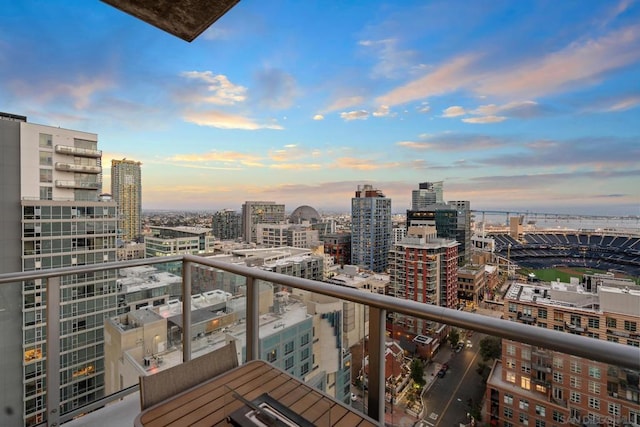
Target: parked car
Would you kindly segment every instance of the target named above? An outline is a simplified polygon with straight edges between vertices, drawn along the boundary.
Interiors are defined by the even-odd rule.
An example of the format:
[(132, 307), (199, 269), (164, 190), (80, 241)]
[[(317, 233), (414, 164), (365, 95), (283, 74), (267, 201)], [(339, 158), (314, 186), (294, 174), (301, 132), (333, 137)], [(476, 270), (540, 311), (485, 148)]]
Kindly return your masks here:
[(472, 348), (473, 345), (471, 341), (469, 340), (467, 340), (466, 343), (466, 347), (468, 348)]
[(449, 367), (448, 363), (444, 363), (441, 368), (441, 370), (444, 370), (446, 372), (449, 368)]
[(464, 343), (463, 342), (459, 342), (456, 347), (455, 350), (456, 353), (460, 352), (464, 347)]
[(440, 369), (437, 374), (437, 376), (441, 378), (445, 376), (446, 374), (446, 370)]

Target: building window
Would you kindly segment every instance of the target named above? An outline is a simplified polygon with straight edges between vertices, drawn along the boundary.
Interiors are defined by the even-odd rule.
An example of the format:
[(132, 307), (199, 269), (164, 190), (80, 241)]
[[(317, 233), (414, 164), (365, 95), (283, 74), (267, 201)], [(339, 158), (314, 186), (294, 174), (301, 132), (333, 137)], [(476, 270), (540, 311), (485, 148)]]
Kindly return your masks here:
[(519, 402), (519, 408), (523, 410), (528, 410), (529, 406), (529, 404), (528, 400), (524, 399), (520, 399)]
[(528, 415), (525, 413), (520, 413), (519, 416), (519, 420), (521, 425), (528, 425)]
[[(620, 416), (620, 408), (621, 410), (620, 404), (610, 403), (608, 405), (608, 414), (612, 415), (613, 416)], [(630, 414), (631, 416), (631, 412), (630, 410)]]
[(505, 406), (503, 413), (505, 418), (512, 418), (513, 416), (513, 412), (512, 408), (506, 407)]
[(592, 317), (588, 318), (588, 327), (598, 329), (599, 327), (599, 319), (597, 318), (590, 318)]
[(515, 356), (515, 345), (512, 344), (508, 344), (506, 348), (506, 354), (510, 356)]
[(557, 321), (564, 321), (564, 314), (561, 312), (554, 312), (554, 320)]
[(517, 305), (515, 303), (511, 303), (511, 301), (508, 306), (508, 311), (511, 313), (516, 313), (517, 311)]
[(302, 376), (306, 375), (309, 371), (309, 364), (310, 363), (306, 362), (302, 364), (301, 369), (301, 376)]
[(536, 414), (544, 417), (546, 412), (546, 408), (544, 406), (536, 404), (535, 408)]
[(530, 362), (522, 362), (521, 367), (521, 371), (525, 373), (530, 373), (531, 371), (531, 366)]
[(516, 365), (515, 359), (513, 358), (506, 358), (506, 367), (510, 369), (515, 369)]
[(307, 333), (301, 336), (301, 346), (307, 345), (309, 342), (309, 334)]
[(600, 409), (600, 400), (597, 398), (589, 396), (588, 403), (589, 408), (596, 409)]
[(290, 354), (294, 349), (294, 343), (295, 342), (291, 341), (285, 344), (285, 354)]
[(545, 427), (545, 422), (542, 420), (536, 419), (535, 422), (535, 426), (538, 427)]
[(573, 391), (571, 391), (570, 394), (570, 401), (574, 403), (580, 403), (581, 401), (581, 397), (580, 393)]
[(530, 378), (526, 377), (522, 376), (524, 377), (521, 377), (521, 388), (528, 390), (530, 390)]
[(52, 153), (47, 151), (40, 151), (39, 154), (39, 165), (44, 166), (52, 166)]
[(41, 183), (52, 183), (53, 180), (52, 171), (51, 169), (40, 169), (39, 174)]
[(277, 349), (272, 349), (267, 355), (267, 361), (271, 363), (275, 362), (277, 359)]
[(637, 328), (637, 323), (638, 322), (625, 320), (624, 323), (624, 329), (627, 331), (632, 332), (636, 332)]
[(589, 381), (588, 386), (589, 392), (595, 394), (600, 394), (600, 383), (593, 381)]
[(572, 360), (571, 363), (570, 367), (570, 371), (573, 373), (581, 373), (581, 365), (578, 361)]
[(553, 378), (554, 382), (559, 383), (563, 383), (563, 376), (562, 372), (554, 371), (553, 374)]
[(516, 381), (516, 376), (514, 372), (507, 372), (506, 375), (506, 381), (511, 383), (515, 383)]
[(512, 405), (513, 403), (513, 395), (505, 393), (503, 397), (503, 400), (505, 404)]
[(636, 347), (640, 347), (640, 341), (637, 340), (627, 339), (627, 345)]
[(40, 196), (40, 200), (52, 200), (52, 187), (42, 186), (39, 189)]
[(560, 423), (564, 423), (564, 416), (561, 412), (554, 410), (552, 416), (553, 421)]
[(52, 135), (48, 134), (39, 134), (39, 146), (45, 148), (52, 148)]
[(304, 348), (300, 353), (300, 358), (301, 360), (305, 360), (309, 358), (309, 353), (310, 351), (308, 347), (306, 348)]
[(589, 366), (589, 377), (597, 379), (600, 379), (601, 377), (601, 371), (599, 367), (593, 366)]
[(531, 360), (531, 352), (529, 348), (523, 348), (521, 351), (521, 358), (524, 360)]
[(538, 311), (538, 317), (541, 319), (547, 319), (547, 310), (543, 308), (539, 308)]
[(577, 389), (581, 388), (581, 379), (577, 377), (571, 376), (570, 379), (570, 386)]
[(293, 367), (294, 363), (294, 358), (292, 357), (288, 357), (290, 358), (285, 359), (285, 370), (289, 370)]
[(617, 319), (608, 317), (606, 317), (606, 326), (609, 328), (616, 328), (617, 326)]
[(553, 359), (553, 367), (557, 369), (562, 369), (563, 367), (563, 359), (560, 357), (554, 356)]

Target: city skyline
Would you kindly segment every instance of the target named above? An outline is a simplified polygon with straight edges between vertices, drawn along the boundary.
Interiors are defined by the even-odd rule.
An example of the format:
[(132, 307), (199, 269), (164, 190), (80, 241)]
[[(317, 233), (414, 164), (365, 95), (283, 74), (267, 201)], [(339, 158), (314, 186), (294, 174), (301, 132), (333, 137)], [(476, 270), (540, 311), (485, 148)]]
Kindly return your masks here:
[(0, 30), (0, 111), (26, 115), (30, 122), (97, 133), (103, 154), (105, 192), (109, 190), (111, 159), (133, 159), (144, 164), (142, 209), (238, 209), (247, 200), (273, 200), (291, 209), (304, 204), (320, 209), (347, 212), (354, 187), (371, 183), (391, 199), (393, 213), (410, 208), (411, 192), (420, 181), (444, 181), (445, 200), (470, 200), (472, 209), (516, 209), (543, 212), (626, 215), (640, 214), (640, 155), (638, 111), (640, 96), (636, 75), (640, 72), (640, 5), (634, 1), (573, 3), (513, 2), (472, 3), (462, 2), (358, 2), (323, 5), (289, 2), (264, 4), (240, 2), (190, 45), (96, 0), (72, 5), (56, 0), (45, 4), (13, 3), (5, 5)]

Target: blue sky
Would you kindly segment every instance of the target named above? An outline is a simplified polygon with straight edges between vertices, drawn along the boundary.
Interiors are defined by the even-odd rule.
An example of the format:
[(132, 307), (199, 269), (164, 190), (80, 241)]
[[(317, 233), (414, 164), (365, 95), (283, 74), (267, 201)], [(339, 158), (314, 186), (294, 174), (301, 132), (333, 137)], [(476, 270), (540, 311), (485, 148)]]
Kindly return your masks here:
[(371, 183), (392, 199), (394, 213), (409, 208), (411, 190), (421, 181), (445, 181), (445, 200), (470, 200), (473, 209), (520, 210), (566, 213), (639, 215), (640, 211), (640, 3), (636, 1), (332, 1), (241, 1), (194, 42), (187, 43), (96, 0), (76, 1), (43, 1), (6, 2), (0, 15), (0, 111), (26, 115), (31, 122), (97, 133), (103, 154), (105, 190), (109, 190), (111, 158), (127, 158), (143, 162), (143, 208), (238, 209), (245, 200), (272, 200), (286, 204), (287, 211), (305, 203), (323, 211), (348, 211), (357, 184)]

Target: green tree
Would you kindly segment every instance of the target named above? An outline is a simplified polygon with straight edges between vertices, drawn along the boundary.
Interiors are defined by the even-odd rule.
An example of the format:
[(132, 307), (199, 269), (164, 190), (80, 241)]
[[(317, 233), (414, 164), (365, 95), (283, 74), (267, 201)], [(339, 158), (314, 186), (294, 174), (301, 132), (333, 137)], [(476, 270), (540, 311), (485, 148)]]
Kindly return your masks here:
[(484, 361), (487, 361), (493, 359), (499, 359), (501, 355), (501, 339), (497, 337), (484, 337), (480, 342), (480, 354)]
[(422, 362), (418, 359), (414, 359), (411, 364), (410, 368), (412, 369), (410, 374), (411, 378), (414, 382), (416, 384), (421, 388), (425, 385), (424, 372), (424, 368)]
[(482, 362), (478, 362), (477, 369), (476, 367), (476, 372), (482, 377), (482, 381), (486, 383), (486, 382), (491, 371), (491, 369), (486, 363)]
[(454, 328), (452, 328), (448, 336), (449, 341), (452, 346), (456, 346), (458, 343), (460, 339), (460, 335), (458, 329)]

